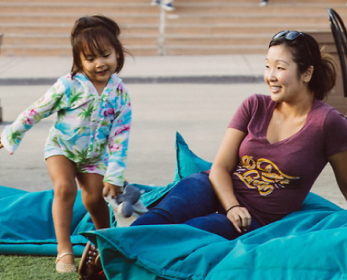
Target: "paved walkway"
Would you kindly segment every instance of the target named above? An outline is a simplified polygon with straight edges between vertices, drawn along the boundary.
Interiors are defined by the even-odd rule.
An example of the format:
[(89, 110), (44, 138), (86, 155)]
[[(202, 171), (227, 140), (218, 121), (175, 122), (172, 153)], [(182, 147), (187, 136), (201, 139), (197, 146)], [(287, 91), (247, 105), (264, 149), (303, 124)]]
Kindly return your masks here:
[[(157, 83), (180, 82), (229, 83), (251, 82), (262, 81), (262, 75), (264, 67), (265, 55), (234, 55), (212, 56), (181, 56), (127, 57), (123, 71), (122, 69), (121, 75), (127, 83)], [(59, 77), (69, 72), (72, 64), (72, 59), (68, 57), (3, 57), (0, 60), (0, 85), (39, 84), (50, 84)]]
[[(257, 55), (230, 55), (226, 56), (208, 56), (142, 57), (128, 58), (124, 69), (121, 74), (130, 92), (134, 111), (127, 172), (126, 176), (130, 182), (163, 186), (172, 181), (175, 168), (175, 132), (179, 131), (196, 154), (206, 160), (212, 161), (231, 117), (241, 102), (248, 96), (255, 93), (268, 93), (268, 88), (262, 80), (265, 56)], [(32, 57), (28, 58), (10, 57), (1, 57), (0, 62), (0, 97), (4, 121), (0, 126), (0, 130), (15, 119), (21, 111), (41, 96), (57, 78), (69, 72), (72, 59), (63, 57)], [(12, 157), (4, 150), (0, 150), (0, 185), (34, 191), (38, 191), (53, 188), (43, 159), (43, 147), (52, 120), (52, 116), (37, 125), (27, 133), (20, 147)], [(331, 169), (329, 165), (322, 173), (314, 187), (313, 191), (346, 208), (347, 206), (337, 186)]]

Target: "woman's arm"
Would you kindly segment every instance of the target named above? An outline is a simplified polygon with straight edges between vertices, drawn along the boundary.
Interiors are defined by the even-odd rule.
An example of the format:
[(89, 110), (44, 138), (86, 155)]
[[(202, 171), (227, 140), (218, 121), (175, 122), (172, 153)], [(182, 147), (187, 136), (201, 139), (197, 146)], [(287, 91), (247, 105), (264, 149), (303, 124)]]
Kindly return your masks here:
[[(246, 134), (238, 129), (228, 128), (218, 151), (211, 169), (209, 178), (221, 203), (225, 210), (228, 210), (231, 206), (240, 205), (234, 193), (232, 180), (231, 177), (231, 173), (237, 164), (239, 159), (238, 153), (240, 145)], [(251, 223), (251, 217), (247, 209), (243, 207), (236, 206), (227, 212), (227, 217), (233, 224), (240, 233), (242, 229), (247, 229)]]
[(337, 182), (340, 189), (346, 200), (347, 200), (347, 150), (344, 151), (336, 154), (332, 156), (328, 159), (333, 169), (335, 176)]

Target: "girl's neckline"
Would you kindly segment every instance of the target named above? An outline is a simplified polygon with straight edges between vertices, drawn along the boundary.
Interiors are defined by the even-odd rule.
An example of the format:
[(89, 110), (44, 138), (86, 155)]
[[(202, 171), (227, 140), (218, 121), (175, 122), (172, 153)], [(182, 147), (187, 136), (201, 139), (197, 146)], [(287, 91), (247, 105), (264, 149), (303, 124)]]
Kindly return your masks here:
[(95, 94), (100, 97), (104, 94), (105, 90), (108, 86), (109, 83), (112, 78), (112, 75), (110, 78), (103, 89), (101, 93), (99, 93), (97, 89), (93, 83), (89, 78), (84, 72), (81, 72), (81, 76), (82, 74), (84, 78), (91, 84), (92, 88), (92, 92), (96, 91), (95, 92)]

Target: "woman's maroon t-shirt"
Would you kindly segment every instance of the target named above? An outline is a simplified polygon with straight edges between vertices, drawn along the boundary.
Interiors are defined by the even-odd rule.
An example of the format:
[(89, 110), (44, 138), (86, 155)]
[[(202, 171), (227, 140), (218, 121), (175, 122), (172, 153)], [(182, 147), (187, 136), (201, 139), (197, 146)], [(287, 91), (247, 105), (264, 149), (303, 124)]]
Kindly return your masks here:
[(270, 144), (266, 139), (267, 130), (273, 111), (276, 105), (269, 96), (261, 95), (253, 95), (244, 101), (228, 126), (243, 131), (247, 134), (240, 146), (239, 153), (239, 162), (232, 175), (235, 193), (240, 204), (248, 209), (250, 213), (260, 224), (264, 225), (275, 221), (294, 211), (299, 210), (314, 182), (328, 161), (328, 157), (347, 149), (347, 121), (338, 111), (319, 100), (315, 100), (302, 129), (290, 137), (277, 143)]

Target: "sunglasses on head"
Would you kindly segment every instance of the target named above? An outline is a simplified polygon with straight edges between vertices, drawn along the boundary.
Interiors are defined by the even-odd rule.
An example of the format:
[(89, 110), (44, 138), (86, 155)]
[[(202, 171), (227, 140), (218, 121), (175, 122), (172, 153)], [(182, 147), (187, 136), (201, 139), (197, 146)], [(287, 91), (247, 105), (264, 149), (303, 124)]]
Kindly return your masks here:
[(294, 31), (284, 30), (286, 31), (281, 31), (274, 35), (272, 39), (277, 39), (283, 37), (287, 40), (292, 41), (296, 39), (300, 36), (303, 36), (304, 38), (304, 34), (298, 31)]
[(302, 36), (305, 46), (306, 49), (309, 55), (311, 62), (312, 66), (313, 64), (313, 57), (311, 53), (310, 49), (307, 44), (304, 33), (297, 31), (284, 30), (279, 32), (272, 37), (272, 40), (280, 38), (282, 38), (282, 37), (289, 41), (291, 41), (295, 40), (299, 37)]

